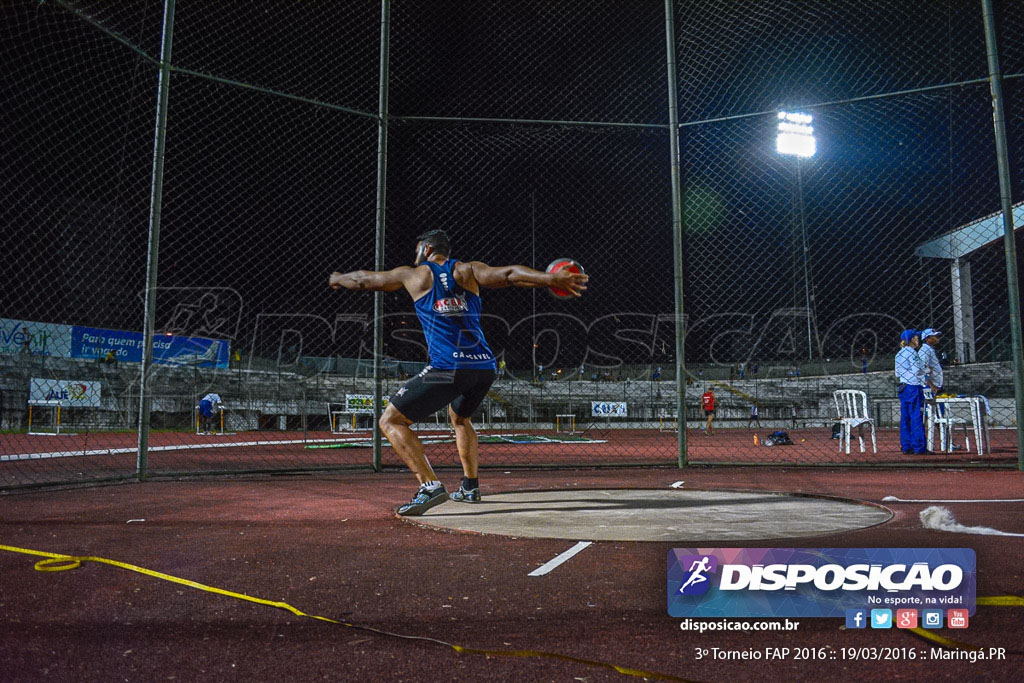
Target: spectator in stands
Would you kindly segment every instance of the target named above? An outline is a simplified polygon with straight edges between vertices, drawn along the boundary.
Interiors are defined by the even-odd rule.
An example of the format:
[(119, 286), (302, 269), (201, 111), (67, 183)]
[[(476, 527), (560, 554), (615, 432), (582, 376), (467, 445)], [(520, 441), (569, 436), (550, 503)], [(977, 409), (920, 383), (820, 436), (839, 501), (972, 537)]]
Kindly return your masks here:
[(930, 454), (926, 447), (922, 413), (925, 378), (924, 365), (918, 353), (920, 345), (920, 335), (917, 330), (907, 329), (901, 335), (901, 347), (895, 358), (895, 374), (898, 380), (898, 392), (901, 410), (900, 427), (900, 435), (901, 449), (904, 454)]
[(867, 351), (866, 347), (862, 347), (861, 352), (861, 361), (862, 375), (867, 373), (868, 360)]
[(497, 364), (497, 379), (500, 380), (504, 378), (505, 373), (507, 365), (503, 357)]
[(652, 375), (652, 380), (655, 381), (660, 381), (661, 374), (662, 370), (661, 366), (657, 366)]
[(579, 377), (582, 379), (584, 376), (585, 368), (584, 363), (581, 362), (579, 366), (578, 373)]
[(118, 360), (115, 352), (113, 349), (109, 349), (106, 353), (101, 362), (104, 364), (117, 366)]
[(31, 336), (27, 327), (23, 327), (22, 332), (23, 340), (23, 344), (22, 348), (21, 353), (26, 354), (31, 354)]
[(796, 430), (797, 424), (797, 404), (791, 404), (791, 414), (792, 428)]
[(200, 400), (198, 409), (200, 422), (199, 429), (202, 433), (208, 434), (213, 432), (215, 415), (218, 415), (223, 408), (223, 403), (219, 395), (211, 392), (206, 395)]
[(702, 405), (706, 418), (704, 430), (705, 435), (710, 436), (714, 436), (714, 432), (712, 424), (716, 414), (715, 395), (712, 387), (708, 387), (706, 391), (702, 396)]

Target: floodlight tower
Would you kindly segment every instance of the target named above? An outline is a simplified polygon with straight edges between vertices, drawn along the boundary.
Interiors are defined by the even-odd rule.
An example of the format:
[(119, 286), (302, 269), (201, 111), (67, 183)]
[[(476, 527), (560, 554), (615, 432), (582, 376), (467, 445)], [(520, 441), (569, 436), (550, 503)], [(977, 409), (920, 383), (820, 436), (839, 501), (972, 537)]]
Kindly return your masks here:
[(798, 211), (801, 236), (805, 293), (805, 302), (807, 313), (808, 360), (813, 360), (812, 318), (813, 312), (809, 276), (809, 254), (802, 184), (802, 159), (814, 157), (816, 150), (816, 140), (812, 126), (813, 118), (810, 114), (795, 112), (779, 112), (777, 116), (778, 120), (776, 143), (776, 151), (783, 155), (796, 157), (796, 167), (798, 202)]

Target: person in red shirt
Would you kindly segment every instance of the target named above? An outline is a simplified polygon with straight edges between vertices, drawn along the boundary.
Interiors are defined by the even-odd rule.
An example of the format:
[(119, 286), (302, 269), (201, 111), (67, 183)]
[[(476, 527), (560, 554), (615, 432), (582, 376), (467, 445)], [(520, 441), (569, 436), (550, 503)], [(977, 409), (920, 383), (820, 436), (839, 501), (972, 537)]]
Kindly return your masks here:
[(703, 395), (701, 399), (704, 412), (706, 416), (706, 422), (704, 430), (706, 435), (713, 436), (714, 434), (712, 423), (715, 416), (715, 398), (713, 388), (709, 387)]

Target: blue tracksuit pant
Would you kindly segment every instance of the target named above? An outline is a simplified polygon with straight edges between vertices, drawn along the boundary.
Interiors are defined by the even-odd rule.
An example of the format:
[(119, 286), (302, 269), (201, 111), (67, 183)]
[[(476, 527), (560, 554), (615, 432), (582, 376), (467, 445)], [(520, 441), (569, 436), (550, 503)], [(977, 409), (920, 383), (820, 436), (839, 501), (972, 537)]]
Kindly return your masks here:
[(919, 453), (926, 451), (926, 445), (922, 413), (923, 401), (923, 387), (914, 385), (905, 385), (899, 393), (901, 411), (900, 428), (900, 434), (901, 450), (906, 451), (912, 451)]

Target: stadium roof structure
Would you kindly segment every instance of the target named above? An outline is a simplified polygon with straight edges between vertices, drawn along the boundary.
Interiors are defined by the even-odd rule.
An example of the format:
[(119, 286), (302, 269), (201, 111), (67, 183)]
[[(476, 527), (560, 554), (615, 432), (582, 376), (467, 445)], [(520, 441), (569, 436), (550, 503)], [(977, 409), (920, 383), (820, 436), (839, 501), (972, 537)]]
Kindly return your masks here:
[[(951, 259), (961, 258), (1002, 238), (1004, 233), (1003, 220), (1003, 212), (1000, 211), (961, 226), (952, 231), (918, 246), (914, 251), (918, 256), (928, 258)], [(1012, 218), (1016, 233), (1024, 226), (1024, 201), (1012, 206)]]
[[(961, 226), (952, 231), (927, 242), (915, 248), (915, 254), (923, 258), (945, 259), (950, 261), (952, 284), (952, 306), (955, 341), (954, 355), (961, 362), (973, 362), (975, 358), (975, 339), (970, 264), (966, 257), (982, 248), (992, 244), (1004, 237), (1003, 211), (999, 211)], [(1014, 233), (1024, 225), (1024, 201), (1011, 206), (1011, 225), (1015, 226)]]

